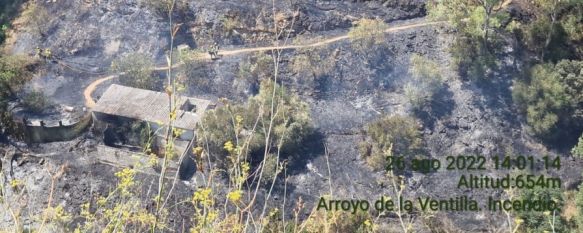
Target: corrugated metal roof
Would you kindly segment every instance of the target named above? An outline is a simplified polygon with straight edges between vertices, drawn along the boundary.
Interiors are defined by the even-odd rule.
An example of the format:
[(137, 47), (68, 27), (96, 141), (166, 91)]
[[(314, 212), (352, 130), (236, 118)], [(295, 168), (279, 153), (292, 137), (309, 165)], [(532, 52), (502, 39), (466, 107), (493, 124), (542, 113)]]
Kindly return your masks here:
[[(126, 117), (156, 123), (163, 122), (164, 124), (168, 122), (169, 112), (168, 97), (166, 93), (152, 91), (113, 84), (105, 91), (93, 109), (93, 111), (106, 114)], [(201, 119), (204, 112), (207, 109), (211, 102), (208, 100), (180, 96), (177, 100), (177, 116), (174, 125), (177, 128), (190, 130), (195, 129), (196, 125)], [(193, 112), (181, 110), (181, 107), (188, 101), (196, 106)]]

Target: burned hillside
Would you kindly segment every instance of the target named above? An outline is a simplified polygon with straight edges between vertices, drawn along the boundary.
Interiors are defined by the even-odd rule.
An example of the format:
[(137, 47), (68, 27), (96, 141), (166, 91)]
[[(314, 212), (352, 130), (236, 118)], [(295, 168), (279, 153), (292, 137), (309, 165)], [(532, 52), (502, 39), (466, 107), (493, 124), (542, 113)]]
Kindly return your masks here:
[[(5, 211), (0, 211), (0, 231), (79, 232), (215, 232), (578, 232), (582, 221), (581, 184), (583, 145), (581, 117), (583, 108), (583, 2), (550, 0), (438, 1), (318, 1), (298, 0), (202, 1), (174, 0), (84, 1), (72, 0), (38, 1), (0, 0), (7, 3), (0, 18), (2, 46), (0, 86), (0, 153), (3, 176), (0, 192)], [(321, 200), (367, 200), (372, 204), (380, 197), (396, 200), (475, 200), (480, 211), (425, 211), (421, 205), (404, 212), (401, 204), (394, 210), (349, 211), (321, 209)], [(547, 212), (487, 211), (491, 199), (510, 200), (541, 199), (556, 202), (561, 208)], [(513, 188), (460, 188), (460, 178), (471, 175), (495, 179), (513, 178)], [(438, 169), (413, 167), (418, 160), (442, 166)], [(521, 179), (537, 179), (530, 189), (518, 187)], [(484, 159), (481, 169), (468, 169), (470, 161)]]

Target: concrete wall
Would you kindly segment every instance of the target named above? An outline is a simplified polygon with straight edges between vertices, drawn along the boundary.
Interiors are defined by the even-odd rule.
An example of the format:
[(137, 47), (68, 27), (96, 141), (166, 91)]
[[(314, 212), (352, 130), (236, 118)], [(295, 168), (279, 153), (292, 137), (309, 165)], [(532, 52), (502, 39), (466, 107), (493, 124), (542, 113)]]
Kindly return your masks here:
[[(61, 141), (68, 141), (73, 139), (77, 137), (86, 130), (87, 127), (91, 125), (92, 121), (92, 117), (90, 113), (86, 113), (79, 121), (69, 125), (65, 125), (53, 124), (55, 122), (47, 123), (46, 122), (45, 126), (25, 124), (22, 122), (16, 123), (21, 125), (18, 126), (23, 129), (24, 133), (24, 140), (28, 143), (41, 143)], [(56, 125), (54, 126), (46, 126), (48, 125)]]

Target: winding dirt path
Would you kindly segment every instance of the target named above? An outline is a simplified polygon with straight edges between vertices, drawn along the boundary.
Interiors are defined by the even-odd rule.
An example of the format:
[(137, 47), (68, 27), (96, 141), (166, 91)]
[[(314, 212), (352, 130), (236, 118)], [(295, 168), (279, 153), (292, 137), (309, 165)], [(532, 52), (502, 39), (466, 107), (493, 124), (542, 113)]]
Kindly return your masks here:
[[(303, 48), (318, 47), (344, 40), (349, 38), (348, 34), (339, 36), (313, 43), (293, 45), (275, 46), (248, 48), (229, 50), (222, 50), (218, 52), (222, 56), (231, 56), (239, 54), (275, 50), (299, 49)], [(98, 86), (104, 82), (118, 77), (121, 74), (115, 74), (102, 77), (94, 81), (85, 88), (83, 93), (85, 101), (85, 106), (92, 109), (96, 103), (92, 98), (92, 94)], [(387, 33), (420, 27), (444, 23), (444, 21), (436, 21), (434, 22), (423, 22), (404, 25), (391, 27), (383, 32)], [(205, 53), (195, 54), (197, 60), (211, 60)], [(163, 71), (168, 69), (167, 65), (166, 67), (155, 67), (154, 71)], [(175, 68), (181, 66), (180, 62), (172, 67)]]
[[(308, 44), (293, 45), (277, 46), (272, 46), (251, 48), (247, 48), (232, 50), (220, 51), (220, 55), (230, 56), (239, 54), (244, 53), (257, 52), (274, 50), (298, 49), (303, 48), (318, 47), (344, 40), (349, 38), (348, 34), (331, 38), (317, 42)], [(386, 33), (404, 30), (413, 28), (426, 26), (439, 24), (445, 21), (436, 21), (434, 22), (424, 22), (404, 25), (400, 26), (391, 27), (383, 31)]]
[(93, 100), (92, 95), (97, 86), (104, 82), (112, 79), (117, 77), (119, 75), (110, 75), (98, 79), (93, 82), (87, 86), (84, 90), (83, 94), (85, 99), (85, 106), (88, 108), (92, 108), (95, 106), (96, 102)]

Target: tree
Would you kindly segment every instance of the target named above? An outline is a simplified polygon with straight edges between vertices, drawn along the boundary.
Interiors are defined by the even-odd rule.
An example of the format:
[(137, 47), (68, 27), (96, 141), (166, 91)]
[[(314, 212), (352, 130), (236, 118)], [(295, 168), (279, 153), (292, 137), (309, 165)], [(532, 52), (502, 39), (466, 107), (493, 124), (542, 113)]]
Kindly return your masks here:
[(500, 27), (502, 19), (506, 18), (507, 14), (503, 10), (501, 5), (503, 1), (501, 0), (472, 0), (468, 1), (464, 0), (444, 0), (442, 1), (434, 1), (428, 4), (429, 16), (434, 19), (444, 19), (449, 21), (454, 27), (459, 29), (462, 33), (472, 37), (478, 38), (482, 40), (485, 48), (489, 48), (489, 41), (491, 36), (491, 32)]
[[(270, 80), (265, 80), (261, 82), (259, 93), (251, 98), (244, 104), (233, 103), (223, 99), (223, 105), (205, 113), (201, 125), (197, 130), (199, 137), (199, 144), (209, 146), (210, 150), (218, 154), (219, 163), (223, 163), (223, 167), (227, 166), (230, 161), (225, 159), (231, 150), (236, 152), (237, 156), (256, 161), (260, 161), (264, 158), (247, 158), (248, 155), (260, 154), (266, 148), (271, 151), (276, 150), (288, 155), (294, 152), (301, 144), (306, 136), (311, 133), (312, 129), (308, 105), (299, 99), (297, 95), (289, 94), (282, 86), (275, 84)], [(273, 117), (273, 126), (269, 142), (265, 142), (272, 115)], [(273, 116), (271, 110), (272, 102), (275, 110)]]
[(402, 116), (386, 116), (366, 125), (364, 133), (365, 139), (360, 145), (360, 154), (366, 161), (370, 167), (377, 171), (383, 169), (386, 165), (385, 155), (390, 151), (396, 156), (416, 156), (421, 152), (422, 146), (422, 141), (421, 134), (419, 130), (420, 127), (414, 118)]
[(583, 29), (579, 26), (583, 21), (583, 2), (576, 0), (537, 0), (532, 2), (534, 7), (533, 13), (534, 19), (527, 23), (518, 31), (524, 31), (524, 38), (520, 38), (529, 50), (535, 52), (538, 56), (538, 61), (551, 61), (556, 62), (562, 59), (571, 59), (578, 53), (580, 54), (581, 50), (577, 51), (578, 43), (583, 37)]
[[(476, 32), (474, 33), (483, 38), (485, 47), (488, 48), (489, 32), (494, 28), (498, 28), (501, 26), (501, 22), (502, 17), (506, 17), (505, 14), (500, 13), (500, 7), (496, 8), (498, 6), (504, 1), (502, 0), (474, 0), (475, 4), (478, 5), (473, 11), (470, 18), (470, 21), (473, 25), (469, 28), (473, 28)], [(476, 29), (481, 28), (478, 30)]]
[(120, 73), (120, 80), (121, 84), (137, 88), (155, 90), (157, 86), (158, 82), (157, 78), (153, 75), (154, 63), (153, 59), (149, 55), (140, 53), (132, 53), (122, 57), (121, 57), (113, 61), (111, 67), (112, 71), (116, 73)]
[(429, 17), (434, 19), (447, 20), (452, 26), (458, 30), (456, 40), (451, 48), (451, 52), (455, 63), (458, 67), (462, 77), (468, 77), (477, 80), (487, 77), (490, 70), (496, 67), (496, 59), (495, 55), (501, 47), (498, 42), (498, 36), (494, 33), (502, 26), (501, 22), (509, 16), (503, 9), (502, 4), (502, 0), (443, 0), (439, 1), (435, 0), (427, 4)]
[(580, 24), (583, 24), (583, 6), (581, 6), (577, 8), (580, 10), (574, 10), (574, 14), (570, 14), (566, 16), (564, 20), (561, 22), (562, 26), (569, 37), (570, 41), (582, 41), (583, 39), (583, 29)]
[[(531, 68), (529, 77), (524, 80), (519, 80), (513, 87), (513, 98), (521, 110), (526, 114), (527, 122), (535, 134), (544, 138), (556, 138), (558, 133), (565, 131), (565, 129), (570, 129), (572, 133), (579, 135), (583, 129), (583, 71), (583, 61), (575, 61), (563, 60), (555, 65), (551, 64), (547, 64), (537, 65)], [(557, 125), (561, 125), (562, 130), (558, 130)]]
[(535, 3), (539, 8), (543, 12), (540, 14), (547, 17), (551, 20), (544, 20), (549, 23), (549, 24), (545, 31), (546, 33), (544, 40), (544, 44), (540, 50), (541, 54), (541, 60), (544, 60), (545, 56), (545, 52), (550, 44), (553, 36), (555, 33), (555, 26), (557, 22), (560, 9), (565, 6), (568, 1), (554, 0), (536, 0)]

